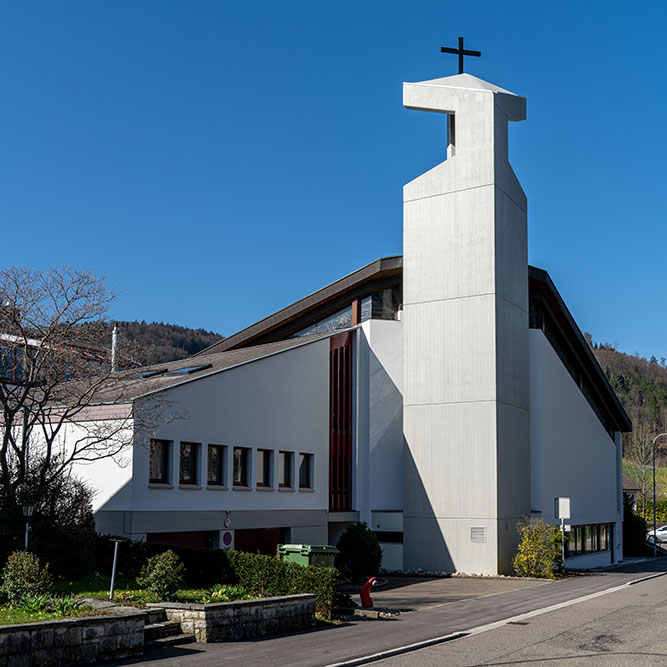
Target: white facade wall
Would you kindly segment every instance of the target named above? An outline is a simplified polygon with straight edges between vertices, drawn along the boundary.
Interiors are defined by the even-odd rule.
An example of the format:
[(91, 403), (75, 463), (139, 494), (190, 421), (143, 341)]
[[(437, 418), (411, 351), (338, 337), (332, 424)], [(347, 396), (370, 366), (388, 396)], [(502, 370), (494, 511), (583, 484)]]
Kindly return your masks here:
[[(127, 446), (122, 452), (111, 458), (106, 458), (91, 462), (77, 462), (72, 469), (73, 475), (86, 481), (93, 491), (93, 511), (97, 512), (100, 508), (119, 510), (132, 506), (132, 466), (133, 450), (132, 446)], [(112, 440), (127, 443), (132, 442), (133, 421), (129, 420), (124, 423), (105, 421), (98, 424), (103, 428), (108, 428), (109, 432), (116, 433), (118, 426), (122, 426), (122, 431), (116, 434)], [(87, 434), (86, 430), (81, 425), (76, 424), (67, 426), (66, 433), (66, 440), (72, 439), (85, 438)]]
[[(134, 453), (133, 510), (239, 510), (328, 509), (329, 387), (328, 377), (329, 340), (325, 339), (242, 365), (167, 391), (175, 412), (187, 415), (186, 419), (178, 419), (157, 430), (156, 438), (173, 441), (171, 463), (171, 488), (161, 488), (149, 484), (149, 452), (147, 447), (136, 447)], [(278, 490), (278, 454), (279, 450), (293, 451), (296, 465), (299, 452), (314, 454), (314, 471), (313, 490)], [(195, 485), (179, 485), (179, 446), (181, 441), (200, 443), (199, 478), (202, 483)], [(206, 486), (208, 444), (227, 445), (227, 490)], [(231, 486), (232, 450), (234, 446), (251, 448), (249, 491)], [(273, 450), (273, 487), (258, 490), (256, 486), (256, 452), (258, 448)]]
[[(131, 417), (127, 416), (120, 418), (106, 418), (102, 411), (102, 419), (90, 419), (76, 423), (66, 423), (62, 425), (53, 443), (53, 456), (69, 459), (76, 450), (75, 459), (70, 469), (72, 476), (85, 482), (93, 492), (92, 504), (94, 512), (103, 507), (123, 508), (131, 505), (132, 449), (134, 423)], [(29, 457), (40, 457), (44, 446), (44, 437), (40, 428), (33, 428), (29, 435)], [(117, 407), (109, 414), (121, 412), (129, 415), (129, 406)], [(106, 436), (109, 441), (107, 445), (103, 440)], [(78, 460), (84, 457), (92, 460)]]
[[(364, 501), (357, 505), (360, 520), (364, 521), (375, 531), (403, 533), (403, 463), (404, 451), (403, 428), (403, 341), (401, 321), (379, 320), (366, 320), (360, 327), (358, 338), (357, 415), (357, 459), (362, 464), (356, 468), (364, 473), (356, 475), (357, 497)], [(403, 566), (403, 545), (399, 543), (381, 543), (383, 554), (382, 566), (389, 570), (400, 570)]]
[[(162, 411), (168, 401), (168, 411), (179, 417), (157, 428), (151, 437), (171, 441), (169, 484), (149, 484), (149, 447), (147, 443), (138, 443), (128, 451), (121, 465), (111, 460), (76, 466), (75, 473), (84, 478), (96, 489), (95, 507), (98, 530), (141, 538), (147, 533), (210, 530), (222, 530), (224, 519), (231, 518), (234, 528), (292, 527), (291, 540), (326, 544), (326, 512), (328, 508), (329, 390), (329, 339), (313, 342), (192, 381), (158, 394)], [(199, 444), (197, 485), (179, 485), (180, 445), (181, 441)], [(225, 487), (207, 485), (208, 444), (226, 445)], [(232, 453), (235, 446), (250, 448), (250, 471), (248, 487), (234, 487), (232, 483)], [(273, 454), (272, 484), (268, 488), (256, 486), (257, 448), (272, 450)], [(278, 487), (279, 450), (293, 452), (292, 489)], [(298, 460), (300, 453), (312, 454), (312, 489), (299, 489)], [(138, 409), (147, 401), (151, 398), (138, 400)]]
[(362, 324), (361, 350), (359, 355), (368, 354), (368, 371), (366, 377), (359, 377), (359, 385), (367, 381), (364, 404), (359, 407), (367, 410), (369, 415), (365, 446), (368, 450), (369, 464), (368, 479), (363, 483), (368, 485), (368, 504), (359, 507), (361, 520), (370, 523), (370, 512), (374, 510), (403, 510), (403, 438), (402, 407), (403, 358), (402, 321), (368, 320)]
[[(567, 371), (541, 330), (529, 330), (530, 377), (531, 507), (532, 512), (540, 512), (547, 522), (559, 524), (554, 515), (554, 497), (563, 496), (571, 498), (571, 519), (565, 523), (576, 525), (614, 523), (614, 562), (622, 558), (622, 502), (617, 483), (621, 438), (612, 439)], [(610, 563), (611, 555), (610, 551), (576, 557), (568, 561), (571, 567), (586, 568)]]

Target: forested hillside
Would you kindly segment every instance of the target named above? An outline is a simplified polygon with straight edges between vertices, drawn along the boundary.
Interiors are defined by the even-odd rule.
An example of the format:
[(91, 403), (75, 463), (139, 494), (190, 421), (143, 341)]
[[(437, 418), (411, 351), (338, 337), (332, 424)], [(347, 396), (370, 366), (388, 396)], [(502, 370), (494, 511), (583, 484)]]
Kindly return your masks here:
[[(626, 461), (625, 471), (639, 486), (644, 497), (652, 494), (652, 441), (655, 436), (667, 430), (667, 366), (666, 359), (653, 357), (649, 360), (617, 351), (613, 345), (593, 342), (590, 336), (586, 335), (594, 354), (633, 423), (633, 432), (624, 435), (624, 457)], [(657, 443), (657, 465), (667, 465), (667, 438), (660, 438)]]
[[(185, 358), (205, 348), (222, 339), (221, 335), (202, 329), (192, 329), (172, 324), (155, 323), (135, 322), (117, 322), (119, 335), (124, 343), (129, 343), (133, 361), (141, 365), (147, 365), (166, 362)], [(112, 325), (109, 323), (109, 341), (111, 341), (111, 333)]]

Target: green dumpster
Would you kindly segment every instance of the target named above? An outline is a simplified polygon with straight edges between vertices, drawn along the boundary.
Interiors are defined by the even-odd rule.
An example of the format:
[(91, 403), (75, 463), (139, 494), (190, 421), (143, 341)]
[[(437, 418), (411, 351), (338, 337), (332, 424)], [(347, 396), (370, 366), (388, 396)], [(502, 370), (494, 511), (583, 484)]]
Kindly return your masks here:
[(311, 565), (323, 567), (334, 567), (334, 559), (338, 551), (334, 546), (320, 545), (290, 544), (279, 546), (279, 552), (281, 559), (301, 565), (306, 566)]

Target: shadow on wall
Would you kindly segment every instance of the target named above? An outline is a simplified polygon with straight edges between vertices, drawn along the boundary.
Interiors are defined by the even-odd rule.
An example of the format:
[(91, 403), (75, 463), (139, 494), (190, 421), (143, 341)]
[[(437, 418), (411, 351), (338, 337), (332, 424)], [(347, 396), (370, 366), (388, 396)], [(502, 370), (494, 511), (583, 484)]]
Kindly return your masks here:
[(456, 568), (449, 550), (441, 532), (436, 515), (434, 511), (416, 465), (407, 445), (404, 439), (404, 470), (405, 476), (404, 499), (404, 570), (420, 569), (434, 571), (455, 572)]
[[(370, 501), (373, 509), (387, 510), (398, 510), (403, 508), (404, 461), (403, 420), (403, 397), (390, 372), (369, 346), (368, 371), (369, 383), (368, 390), (369, 434), (369, 479)], [(400, 357), (384, 359), (396, 371), (396, 365), (402, 366), (402, 348)]]

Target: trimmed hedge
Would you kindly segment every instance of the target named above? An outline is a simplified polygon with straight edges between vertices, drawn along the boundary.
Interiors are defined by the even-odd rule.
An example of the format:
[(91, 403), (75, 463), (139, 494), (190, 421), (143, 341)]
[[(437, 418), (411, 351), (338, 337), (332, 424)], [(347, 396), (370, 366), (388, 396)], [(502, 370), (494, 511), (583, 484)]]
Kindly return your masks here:
[(149, 556), (171, 550), (180, 557), (185, 567), (185, 580), (187, 584), (199, 588), (207, 588), (217, 584), (241, 585), (249, 595), (256, 597), (266, 597), (305, 593), (311, 593), (317, 596), (317, 613), (326, 618), (332, 618), (335, 605), (339, 580), (339, 572), (334, 568), (329, 568), (312, 566), (306, 567), (273, 557), (242, 552), (213, 549), (199, 549), (162, 545), (149, 545), (148, 550)]
[(226, 553), (231, 567), (238, 582), (249, 594), (261, 597), (266, 597), (305, 593), (314, 593), (317, 597), (317, 612), (326, 618), (332, 618), (336, 599), (339, 574), (335, 568), (310, 566), (306, 567), (272, 557), (241, 552), (227, 551)]
[[(662, 524), (667, 523), (667, 500), (659, 499), (656, 505), (656, 520), (658, 524)], [(653, 527), (652, 523), (653, 521), (653, 505), (652, 501), (646, 501), (644, 512), (646, 521), (651, 531)], [(642, 503), (638, 502), (638, 511), (640, 508)], [(641, 511), (636, 513), (641, 517)]]

